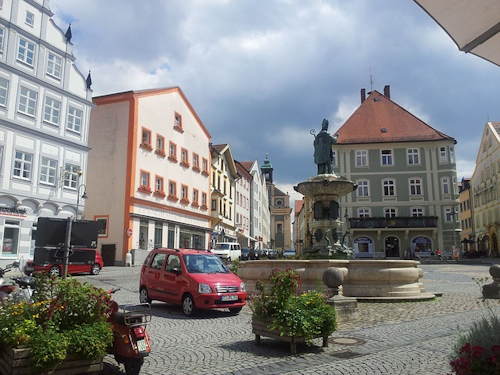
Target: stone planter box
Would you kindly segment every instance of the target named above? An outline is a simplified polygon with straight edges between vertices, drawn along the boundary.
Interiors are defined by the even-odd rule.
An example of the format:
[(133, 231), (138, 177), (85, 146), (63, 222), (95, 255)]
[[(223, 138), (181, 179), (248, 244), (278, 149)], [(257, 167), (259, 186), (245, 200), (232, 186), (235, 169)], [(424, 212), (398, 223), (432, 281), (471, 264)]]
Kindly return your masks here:
[[(18, 375), (33, 374), (30, 370), (29, 366), (31, 349), (23, 348), (6, 348), (0, 347), (0, 374), (7, 375)], [(86, 374), (98, 375), (103, 369), (103, 358), (95, 360), (83, 360), (73, 357), (68, 357), (65, 361), (58, 366), (54, 371), (48, 373), (52, 375), (63, 375)]]
[[(255, 344), (260, 345), (260, 336), (269, 337), (281, 341), (285, 342), (290, 343), (290, 350), (291, 354), (297, 354), (297, 344), (306, 342), (305, 338), (300, 336), (281, 336), (279, 330), (271, 330), (267, 327), (272, 323), (272, 320), (263, 320), (253, 317), (252, 320), (252, 331), (255, 335)], [(328, 347), (328, 337), (323, 337), (319, 335), (314, 338), (323, 338), (323, 347)]]

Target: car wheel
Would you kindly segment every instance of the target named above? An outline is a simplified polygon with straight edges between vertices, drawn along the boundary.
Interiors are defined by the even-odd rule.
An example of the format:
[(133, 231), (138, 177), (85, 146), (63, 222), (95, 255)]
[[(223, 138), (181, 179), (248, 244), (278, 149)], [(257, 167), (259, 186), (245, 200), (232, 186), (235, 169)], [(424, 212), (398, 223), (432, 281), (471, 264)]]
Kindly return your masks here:
[(151, 304), (152, 300), (149, 296), (146, 287), (141, 287), (140, 292), (140, 303), (146, 303)]
[(236, 307), (234, 308), (229, 308), (230, 313), (234, 314), (238, 314), (242, 309), (242, 307)]
[(185, 295), (182, 301), (182, 305), (183, 313), (187, 316), (191, 316), (195, 315), (196, 311), (196, 310), (193, 297), (189, 294)]
[(94, 264), (91, 269), (91, 275), (98, 275), (100, 272), (101, 268), (99, 264)]
[(61, 275), (61, 271), (59, 267), (60, 266), (54, 265), (49, 269), (49, 275), (54, 276), (59, 276)]

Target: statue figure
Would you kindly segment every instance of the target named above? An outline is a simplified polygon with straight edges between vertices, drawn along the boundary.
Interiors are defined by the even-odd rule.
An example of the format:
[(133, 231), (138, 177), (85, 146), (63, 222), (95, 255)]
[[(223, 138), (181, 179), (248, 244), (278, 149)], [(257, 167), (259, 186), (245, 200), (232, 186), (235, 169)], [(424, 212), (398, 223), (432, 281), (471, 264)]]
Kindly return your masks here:
[(322, 128), (318, 135), (315, 135), (313, 130), (311, 133), (315, 136), (314, 145), (314, 161), (317, 165), (318, 174), (333, 174), (333, 155), (332, 146), (336, 143), (338, 135), (333, 136), (328, 133), (328, 128), (329, 124), (328, 120), (324, 119), (322, 124)]

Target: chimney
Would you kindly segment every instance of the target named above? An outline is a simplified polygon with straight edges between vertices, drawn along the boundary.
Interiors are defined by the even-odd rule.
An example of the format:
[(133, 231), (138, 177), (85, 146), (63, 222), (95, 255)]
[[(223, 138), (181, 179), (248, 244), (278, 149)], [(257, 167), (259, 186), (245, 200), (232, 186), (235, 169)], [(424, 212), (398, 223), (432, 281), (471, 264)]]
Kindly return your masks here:
[(366, 89), (364, 88), (362, 88), (360, 93), (361, 95), (361, 103), (363, 103), (365, 101), (366, 97)]
[(386, 96), (389, 100), (390, 98), (390, 85), (386, 85), (384, 88), (384, 96)]

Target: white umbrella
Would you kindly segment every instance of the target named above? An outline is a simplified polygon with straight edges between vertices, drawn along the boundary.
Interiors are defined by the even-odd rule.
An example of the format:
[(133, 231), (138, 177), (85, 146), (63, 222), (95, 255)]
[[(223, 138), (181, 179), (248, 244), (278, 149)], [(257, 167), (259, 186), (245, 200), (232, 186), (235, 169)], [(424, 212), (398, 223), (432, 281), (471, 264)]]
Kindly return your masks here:
[(471, 53), (495, 64), (500, 66), (500, 0), (482, 0), (478, 1), (466, 0), (413, 0), (435, 20), (453, 40), (461, 52)]

